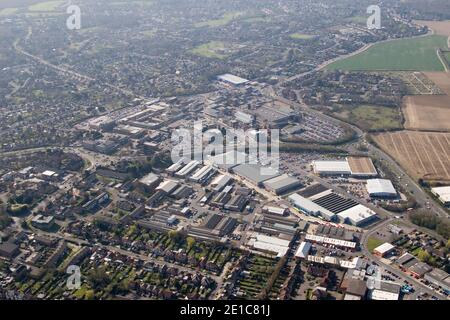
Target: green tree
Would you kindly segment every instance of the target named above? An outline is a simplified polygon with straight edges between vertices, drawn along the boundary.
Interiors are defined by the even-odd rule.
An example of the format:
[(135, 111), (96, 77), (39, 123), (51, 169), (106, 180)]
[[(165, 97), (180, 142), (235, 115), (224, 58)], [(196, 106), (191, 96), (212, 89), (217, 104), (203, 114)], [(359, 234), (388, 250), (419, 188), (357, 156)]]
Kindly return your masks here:
[(127, 236), (131, 237), (132, 235), (133, 237), (134, 233), (135, 235), (138, 229), (136, 224), (132, 224), (134, 225), (131, 225), (127, 233)]
[(182, 235), (181, 233), (176, 231), (177, 230), (172, 230), (168, 232), (168, 235), (171, 240), (175, 242), (179, 242), (183, 237), (183, 233)]
[(85, 294), (85, 299), (88, 300), (94, 300), (95, 296), (95, 294), (94, 290), (87, 290)]
[(100, 267), (102, 268), (91, 270), (88, 275), (88, 282), (90, 283), (91, 287), (97, 291), (99, 291), (106, 287), (111, 281), (111, 280), (104, 267)]
[(422, 249), (420, 250), (419, 251), (417, 256), (419, 260), (423, 262), (427, 262), (429, 261), (431, 257), (429, 253), (426, 251)]
[(189, 252), (194, 246), (196, 242), (194, 238), (192, 237), (187, 237), (186, 241), (187, 243), (187, 248)]

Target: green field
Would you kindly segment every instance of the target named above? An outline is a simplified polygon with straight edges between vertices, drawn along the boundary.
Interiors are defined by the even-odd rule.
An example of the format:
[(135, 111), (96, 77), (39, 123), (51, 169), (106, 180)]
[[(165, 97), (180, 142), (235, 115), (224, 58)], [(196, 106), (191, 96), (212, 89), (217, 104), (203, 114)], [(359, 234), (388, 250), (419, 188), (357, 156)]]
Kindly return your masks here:
[(384, 242), (376, 238), (371, 237), (368, 239), (367, 246), (368, 251), (372, 253), (374, 249), (378, 247), (379, 246), (384, 243)]
[(211, 41), (211, 42), (201, 45), (191, 50), (190, 52), (195, 55), (208, 58), (223, 59), (224, 59), (228, 56), (227, 55), (222, 53), (221, 52), (226, 49), (225, 45), (223, 42), (219, 41)]
[(371, 71), (400, 71), (404, 70), (419, 71), (444, 71), (444, 68), (437, 55), (437, 48), (447, 48), (447, 37), (436, 35), (422, 37), (411, 39), (405, 39), (397, 40), (376, 44), (364, 52), (348, 58), (334, 62), (326, 68), (330, 70), (337, 70), (356, 71), (360, 70)]
[(43, 2), (32, 5), (28, 7), (29, 11), (36, 12), (51, 12), (55, 11), (58, 7), (65, 3), (65, 1), (46, 1), (48, 2)]
[(357, 126), (361, 129), (367, 131), (375, 131), (383, 129), (393, 130), (392, 129), (403, 129), (402, 118), (399, 111), (395, 108), (384, 107), (380, 106), (376, 106), (362, 105), (364, 106), (350, 107), (341, 106), (339, 110), (333, 114), (338, 118), (341, 119)]
[(197, 23), (194, 25), (198, 28), (205, 27), (216, 27), (223, 26), (228, 24), (232, 21), (244, 15), (244, 13), (242, 12), (231, 12), (223, 15), (222, 18), (218, 19), (209, 20), (204, 22)]
[(0, 17), (12, 15), (16, 13), (19, 9), (15, 8), (4, 8), (6, 9), (1, 9), (0, 12)]
[(344, 19), (348, 22), (353, 23), (360, 25), (366, 25), (368, 17), (362, 16), (353, 16), (355, 17), (351, 17)]
[(297, 33), (295, 33), (290, 35), (291, 38), (297, 40), (307, 40), (312, 39), (316, 36), (312, 35)]

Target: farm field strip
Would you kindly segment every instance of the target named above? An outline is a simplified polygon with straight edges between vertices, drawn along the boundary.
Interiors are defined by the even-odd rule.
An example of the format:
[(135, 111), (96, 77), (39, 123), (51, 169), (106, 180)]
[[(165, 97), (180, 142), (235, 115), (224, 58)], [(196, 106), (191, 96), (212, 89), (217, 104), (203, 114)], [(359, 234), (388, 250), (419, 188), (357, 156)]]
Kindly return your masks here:
[(422, 178), (429, 180), (442, 181), (450, 181), (450, 155), (448, 150), (450, 150), (450, 133), (438, 133), (407, 131), (401, 131), (399, 132), (382, 133), (374, 136), (375, 140), (383, 150), (389, 154), (412, 176), (417, 179)]
[(447, 36), (439, 35), (430, 35), (426, 36), (406, 39), (392, 40), (375, 44), (367, 50), (363, 52), (345, 59), (337, 61), (327, 66), (329, 70), (364, 71), (446, 71), (437, 54), (437, 49), (442, 48), (448, 48)]
[(450, 96), (446, 95), (424, 95), (420, 96), (407, 96), (404, 98), (402, 110), (405, 117), (405, 128), (411, 130), (436, 131), (450, 131), (450, 111)]

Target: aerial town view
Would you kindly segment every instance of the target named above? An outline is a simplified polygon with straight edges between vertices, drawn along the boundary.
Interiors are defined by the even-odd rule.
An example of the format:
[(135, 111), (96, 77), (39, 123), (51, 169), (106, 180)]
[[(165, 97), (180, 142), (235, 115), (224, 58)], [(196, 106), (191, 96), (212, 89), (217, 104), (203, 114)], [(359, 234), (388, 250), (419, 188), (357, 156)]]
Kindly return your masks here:
[[(0, 0), (0, 300), (232, 300), (236, 301), (325, 300), (450, 300), (450, 0), (435, 0)], [(254, 305), (253, 314), (269, 315), (265, 305)], [(202, 309), (181, 311), (194, 315)]]

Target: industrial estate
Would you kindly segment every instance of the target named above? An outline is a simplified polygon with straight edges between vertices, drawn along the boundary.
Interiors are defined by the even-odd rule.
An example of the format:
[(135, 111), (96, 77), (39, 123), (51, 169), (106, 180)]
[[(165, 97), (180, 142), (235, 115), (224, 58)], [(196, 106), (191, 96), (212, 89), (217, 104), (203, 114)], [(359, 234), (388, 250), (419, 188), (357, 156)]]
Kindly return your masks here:
[[(66, 29), (66, 1), (0, 1), (0, 300), (376, 300), (449, 300), (450, 286), (450, 8), (441, 1), (382, 1), (380, 28), (367, 28), (369, 1), (334, 0), (130, 1), (70, 1), (81, 9), (81, 29)], [(177, 133), (192, 132), (188, 140), (195, 150), (174, 160)], [(264, 140), (269, 147), (267, 157), (253, 157), (250, 149)], [(210, 152), (205, 152), (214, 137), (224, 136)], [(276, 169), (268, 165), (269, 156), (278, 160)], [(199, 137), (194, 133), (199, 122), (202, 126)]]

